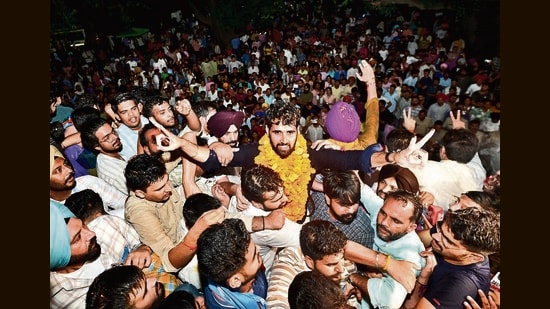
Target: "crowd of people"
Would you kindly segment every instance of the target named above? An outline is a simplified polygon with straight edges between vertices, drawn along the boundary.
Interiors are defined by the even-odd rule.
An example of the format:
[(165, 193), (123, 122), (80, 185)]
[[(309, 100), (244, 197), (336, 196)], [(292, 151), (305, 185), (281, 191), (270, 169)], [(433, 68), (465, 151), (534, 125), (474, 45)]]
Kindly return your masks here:
[(500, 308), (500, 297), (500, 243), (500, 61), (497, 55), (489, 60), (468, 56), (464, 38), (443, 13), (428, 19), (425, 12), (415, 11), (380, 21), (365, 15), (357, 18), (345, 9), (327, 19), (313, 16), (284, 21), (270, 29), (250, 29), (233, 39), (227, 51), (208, 41), (208, 27), (187, 19), (178, 27), (134, 39), (108, 40), (108, 45), (73, 49), (59, 40), (52, 43), (50, 114), (50, 308), (59, 308), (429, 308)]

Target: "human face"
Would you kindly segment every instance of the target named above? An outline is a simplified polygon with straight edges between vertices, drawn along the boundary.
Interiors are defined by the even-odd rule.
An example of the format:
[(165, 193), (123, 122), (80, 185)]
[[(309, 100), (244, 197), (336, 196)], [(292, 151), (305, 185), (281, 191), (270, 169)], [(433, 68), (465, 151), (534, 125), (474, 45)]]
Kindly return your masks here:
[(169, 180), (168, 174), (166, 174), (159, 180), (151, 184), (147, 187), (146, 191), (138, 190), (136, 192), (137, 195), (149, 201), (160, 203), (166, 202), (172, 194), (172, 186)]
[(72, 217), (67, 224), (70, 240), (71, 256), (69, 265), (74, 265), (83, 264), (89, 261), (94, 261), (101, 255), (101, 248), (97, 241), (96, 234), (92, 231), (79, 219)]
[(259, 247), (255, 244), (253, 240), (250, 240), (248, 248), (245, 256), (246, 260), (244, 265), (238, 272), (241, 278), (241, 285), (239, 289), (240, 292), (243, 293), (251, 292), (253, 283), (254, 283), (257, 274), (261, 267), (263, 263), (262, 257), (259, 252)]
[(237, 127), (233, 124), (232, 124), (225, 133), (225, 134), (221, 136), (218, 140), (221, 142), (226, 144), (232, 147), (237, 147), (238, 145), (239, 131)]
[(263, 193), (264, 201), (262, 204), (264, 210), (269, 211), (275, 210), (284, 207), (288, 201), (288, 197), (284, 194), (284, 188), (281, 186), (278, 191), (274, 192), (275, 191), (271, 191)]
[(132, 304), (132, 308), (140, 309), (151, 308), (156, 308), (165, 297), (165, 291), (164, 287), (162, 283), (158, 282), (156, 278), (147, 278), (141, 282), (139, 287), (130, 295), (130, 304)]
[(160, 105), (157, 105), (153, 106), (152, 111), (153, 118), (159, 123), (165, 127), (173, 127), (175, 124), (175, 119), (174, 114), (171, 107), (168, 103), (169, 102), (164, 102)]
[(150, 155), (158, 155), (162, 153), (163, 151), (158, 149), (158, 146), (156, 141), (156, 137), (160, 134), (163, 133), (157, 128), (151, 128), (145, 132), (145, 137), (147, 141), (147, 145), (143, 145), (143, 148), (144, 152)]
[(377, 220), (376, 224), (378, 237), (387, 242), (393, 241), (398, 239), (410, 232), (415, 230), (417, 224), (409, 219), (413, 216), (414, 207), (411, 202), (407, 202), (405, 206), (402, 202), (390, 197), (391, 198), (386, 199), (377, 216)]
[(141, 104), (138, 104), (133, 100), (122, 101), (118, 106), (118, 111), (117, 113), (121, 119), (122, 122), (132, 130), (139, 130), (142, 126), (140, 117), (141, 115), (142, 108)]
[(448, 224), (444, 221), (439, 221), (436, 225), (437, 232), (432, 235), (431, 247), (432, 247), (434, 252), (442, 255), (446, 260), (455, 261), (462, 261), (466, 259), (470, 254), (468, 250), (457, 240), (455, 239), (453, 234)]
[(380, 180), (378, 184), (377, 190), (377, 194), (380, 198), (385, 199), (388, 193), (393, 192), (398, 190), (398, 186), (395, 177), (387, 177), (387, 178)]
[(469, 197), (466, 195), (462, 194), (461, 196), (454, 196), (454, 197), (453, 201), (449, 204), (449, 210), (454, 211), (461, 209), (473, 207), (480, 209), (482, 209), (481, 205), (480, 205), (474, 201)]
[(54, 191), (60, 191), (69, 190), (73, 189), (76, 185), (74, 174), (74, 170), (72, 166), (69, 161), (64, 158), (60, 157), (55, 157), (54, 162), (50, 179), (50, 189)]
[(325, 194), (325, 200), (328, 205), (329, 209), (328, 210), (329, 214), (332, 219), (337, 220), (343, 223), (348, 224), (352, 222), (356, 218), (359, 206), (359, 202), (351, 205), (346, 205), (335, 199), (331, 199)]
[(331, 280), (336, 283), (340, 283), (341, 276), (344, 270), (344, 251), (342, 251), (337, 253), (323, 256), (323, 258), (319, 260), (312, 260), (313, 262), (312, 269), (322, 274)]
[(272, 124), (269, 130), (269, 136), (271, 145), (273, 149), (281, 158), (285, 158), (289, 156), (294, 150), (297, 139), (297, 130), (296, 126), (290, 125)]
[(108, 124), (105, 124), (96, 130), (95, 135), (99, 142), (99, 146), (95, 148), (100, 151), (106, 153), (116, 153), (122, 151), (122, 144), (116, 130)]

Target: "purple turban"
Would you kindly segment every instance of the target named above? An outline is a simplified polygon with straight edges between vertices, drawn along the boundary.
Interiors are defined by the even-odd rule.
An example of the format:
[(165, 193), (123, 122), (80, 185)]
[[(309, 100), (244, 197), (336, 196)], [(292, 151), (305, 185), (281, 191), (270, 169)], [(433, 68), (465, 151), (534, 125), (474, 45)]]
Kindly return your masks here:
[(325, 122), (325, 127), (331, 138), (344, 142), (351, 142), (357, 139), (360, 132), (361, 124), (360, 119), (353, 105), (342, 101), (335, 103), (327, 114)]

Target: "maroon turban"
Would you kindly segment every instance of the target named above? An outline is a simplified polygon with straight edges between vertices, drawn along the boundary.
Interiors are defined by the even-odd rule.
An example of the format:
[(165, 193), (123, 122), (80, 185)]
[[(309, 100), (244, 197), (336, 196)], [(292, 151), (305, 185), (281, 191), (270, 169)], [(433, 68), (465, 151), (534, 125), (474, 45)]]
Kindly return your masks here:
[(218, 138), (222, 137), (228, 130), (233, 123), (239, 130), (243, 123), (244, 117), (244, 113), (230, 110), (223, 110), (217, 112), (212, 116), (210, 118), (207, 123), (207, 127), (211, 135), (212, 135)]
[(379, 173), (379, 181), (390, 177), (394, 177), (396, 181), (398, 188), (413, 193), (419, 193), (419, 185), (418, 181), (416, 177), (408, 168), (402, 167), (396, 164), (387, 164), (382, 167)]

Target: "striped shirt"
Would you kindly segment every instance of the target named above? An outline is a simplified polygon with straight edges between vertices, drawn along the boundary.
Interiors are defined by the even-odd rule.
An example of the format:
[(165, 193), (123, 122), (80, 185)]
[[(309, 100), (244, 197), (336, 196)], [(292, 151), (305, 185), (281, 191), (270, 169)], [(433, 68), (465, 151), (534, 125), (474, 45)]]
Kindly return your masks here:
[[(287, 247), (278, 253), (274, 261), (268, 281), (269, 285), (266, 298), (267, 304), (267, 308), (272, 309), (290, 309), (290, 306), (288, 302), (288, 289), (295, 276), (301, 272), (310, 270), (306, 263), (303, 255), (299, 247)], [(351, 273), (355, 273), (357, 270), (355, 263), (348, 260), (344, 260), (344, 270), (342, 277), (345, 283), (345, 278), (348, 278)], [(353, 297), (348, 300), (348, 304), (349, 304), (356, 308), (359, 308), (359, 303), (355, 297)]]

